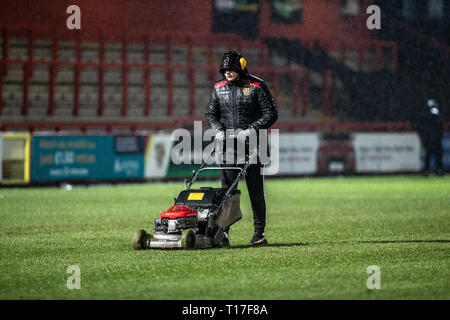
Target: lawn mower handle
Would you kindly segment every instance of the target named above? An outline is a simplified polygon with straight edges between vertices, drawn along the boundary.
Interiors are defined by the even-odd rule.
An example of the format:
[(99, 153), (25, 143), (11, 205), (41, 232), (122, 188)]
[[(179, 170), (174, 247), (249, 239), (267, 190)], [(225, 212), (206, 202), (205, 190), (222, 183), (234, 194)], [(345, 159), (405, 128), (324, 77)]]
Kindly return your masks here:
[(243, 168), (237, 167), (202, 167), (196, 171), (194, 169), (193, 173), (193, 177), (190, 179), (185, 179), (185, 183), (187, 184), (187, 189), (189, 190), (191, 186), (196, 180), (199, 175), (202, 171), (211, 170), (238, 170), (240, 171), (239, 176), (242, 174)]
[(257, 147), (251, 156), (251, 157), (247, 158), (244, 167), (205, 167), (206, 163), (209, 159), (209, 157), (207, 161), (203, 162), (199, 169), (197, 171), (193, 170), (192, 177), (191, 179), (185, 179), (185, 181), (188, 191), (193, 183), (194, 183), (201, 172), (207, 170), (236, 170), (240, 171), (236, 178), (228, 189), (226, 195), (227, 196), (231, 195), (231, 191), (235, 186), (238, 182), (241, 177), (241, 176), (246, 174), (246, 171), (251, 162), (256, 155), (257, 153)]

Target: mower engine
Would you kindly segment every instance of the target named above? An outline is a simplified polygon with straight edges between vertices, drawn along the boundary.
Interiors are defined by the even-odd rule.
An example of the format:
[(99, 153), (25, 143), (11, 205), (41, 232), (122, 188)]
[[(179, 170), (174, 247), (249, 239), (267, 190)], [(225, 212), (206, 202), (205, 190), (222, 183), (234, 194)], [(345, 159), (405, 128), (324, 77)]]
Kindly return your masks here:
[(197, 227), (198, 223), (198, 214), (197, 210), (193, 210), (188, 207), (184, 205), (175, 205), (170, 207), (167, 211), (161, 213), (160, 218), (155, 220), (155, 231), (161, 231), (165, 233), (176, 233), (181, 232), (186, 229), (193, 229)]
[(234, 190), (230, 198), (223, 199), (227, 189), (204, 187), (199, 189), (190, 189), (181, 191), (174, 204), (168, 210), (161, 213), (159, 218), (154, 221), (154, 234), (149, 234), (141, 229), (136, 232), (133, 238), (133, 246), (135, 250), (151, 248), (189, 248), (187, 249), (217, 247), (221, 245), (224, 235), (223, 231), (228, 226), (239, 220), (242, 216), (239, 206), (240, 190)]

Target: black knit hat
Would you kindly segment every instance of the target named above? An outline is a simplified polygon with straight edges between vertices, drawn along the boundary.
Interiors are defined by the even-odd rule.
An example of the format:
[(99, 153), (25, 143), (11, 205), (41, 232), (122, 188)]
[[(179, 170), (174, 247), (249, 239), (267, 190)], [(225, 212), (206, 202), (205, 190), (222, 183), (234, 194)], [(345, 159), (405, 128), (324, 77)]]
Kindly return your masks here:
[(223, 57), (219, 70), (222, 75), (227, 70), (229, 70), (234, 71), (240, 74), (241, 74), (246, 71), (246, 62), (242, 55), (235, 51), (229, 51), (224, 54)]

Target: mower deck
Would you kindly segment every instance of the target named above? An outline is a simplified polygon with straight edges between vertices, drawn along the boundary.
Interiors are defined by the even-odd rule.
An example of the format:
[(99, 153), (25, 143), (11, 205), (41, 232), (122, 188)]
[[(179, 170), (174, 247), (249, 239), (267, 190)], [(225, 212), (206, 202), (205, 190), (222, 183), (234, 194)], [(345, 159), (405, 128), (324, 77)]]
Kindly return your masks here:
[(133, 246), (135, 250), (157, 248), (163, 249), (178, 248), (192, 249), (213, 248), (210, 237), (200, 234), (196, 234), (191, 230), (185, 230), (180, 233), (173, 233), (155, 232), (153, 235), (148, 233), (144, 230), (138, 230), (133, 237)]

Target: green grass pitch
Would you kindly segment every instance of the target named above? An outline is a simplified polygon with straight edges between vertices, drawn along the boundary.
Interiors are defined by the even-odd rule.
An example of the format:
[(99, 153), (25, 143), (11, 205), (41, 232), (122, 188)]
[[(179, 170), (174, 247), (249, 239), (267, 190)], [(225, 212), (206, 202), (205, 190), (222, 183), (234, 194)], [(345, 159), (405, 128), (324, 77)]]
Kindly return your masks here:
[[(247, 248), (253, 232), (253, 220), (245, 183), (241, 182), (243, 219), (233, 226), (230, 235), (232, 249), (133, 251), (131, 245), (132, 234), (140, 227), (152, 232), (154, 219), (173, 204), (173, 199), (184, 187), (182, 182), (81, 187), (75, 187), (70, 191), (60, 188), (0, 188), (0, 299), (298, 299), (450, 299), (450, 177), (395, 176), (391, 177), (313, 178), (293, 179), (266, 179), (265, 185), (268, 208), (268, 222), (266, 234), (270, 247)], [(69, 265), (77, 265), (80, 269), (81, 288), (70, 290), (65, 286), (70, 275), (66, 272)], [(379, 266), (381, 288), (370, 290), (366, 285), (368, 278), (367, 268), (372, 265)], [(197, 186), (218, 186), (216, 182), (202, 182)]]

